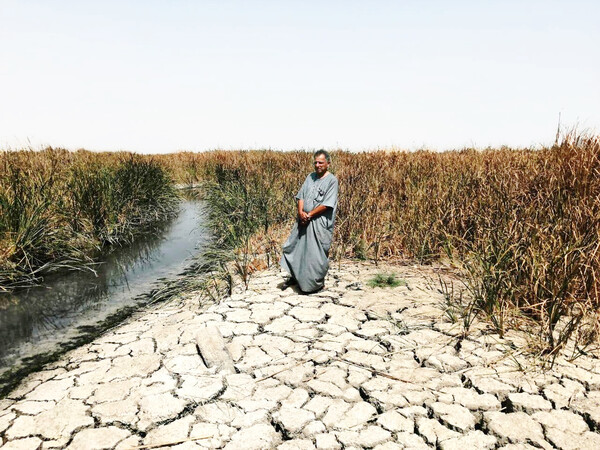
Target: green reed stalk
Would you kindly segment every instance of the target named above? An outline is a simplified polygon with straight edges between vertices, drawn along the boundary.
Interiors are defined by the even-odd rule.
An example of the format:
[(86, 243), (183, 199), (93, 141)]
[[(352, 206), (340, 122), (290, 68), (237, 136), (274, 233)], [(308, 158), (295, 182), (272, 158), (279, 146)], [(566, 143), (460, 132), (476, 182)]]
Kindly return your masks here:
[(30, 151), (0, 152), (0, 291), (38, 283), (43, 275), (57, 270), (90, 268), (94, 258), (102, 249), (129, 241), (149, 225), (165, 219), (174, 213), (177, 197), (170, 176), (164, 168), (150, 158), (123, 153), (102, 154), (80, 151), (75, 153), (50, 148), (40, 152)]

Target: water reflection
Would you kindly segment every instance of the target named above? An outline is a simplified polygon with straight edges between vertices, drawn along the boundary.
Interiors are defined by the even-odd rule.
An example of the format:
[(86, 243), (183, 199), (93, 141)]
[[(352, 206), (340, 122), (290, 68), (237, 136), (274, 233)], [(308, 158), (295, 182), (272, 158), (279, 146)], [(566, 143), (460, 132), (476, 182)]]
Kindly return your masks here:
[(202, 204), (197, 201), (183, 201), (179, 215), (173, 221), (137, 240), (133, 245), (115, 250), (104, 258), (104, 262), (95, 267), (96, 272), (74, 272), (47, 278), (44, 286), (24, 290), (11, 294), (0, 294), (0, 374), (21, 364), (37, 354), (55, 351), (65, 342), (77, 337), (79, 331), (102, 321), (112, 314), (135, 303), (137, 297), (157, 286), (158, 280), (171, 278), (184, 270), (205, 243), (207, 234), (202, 225)]

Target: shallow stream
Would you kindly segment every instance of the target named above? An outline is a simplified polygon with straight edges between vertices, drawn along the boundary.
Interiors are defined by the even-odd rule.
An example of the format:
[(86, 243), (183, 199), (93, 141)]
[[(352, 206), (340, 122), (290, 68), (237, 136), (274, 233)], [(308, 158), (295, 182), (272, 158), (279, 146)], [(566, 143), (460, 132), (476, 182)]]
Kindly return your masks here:
[(92, 329), (97, 333), (99, 324), (109, 327), (110, 317), (119, 317), (119, 312), (143, 304), (149, 293), (167, 280), (174, 278), (193, 262), (208, 240), (208, 233), (203, 224), (203, 205), (200, 201), (186, 200), (181, 203), (178, 215), (171, 221), (135, 241), (132, 245), (114, 250), (103, 259), (102, 263), (95, 267), (96, 275), (90, 271), (71, 272), (46, 278), (44, 285), (8, 294), (0, 294), (0, 391), (9, 380), (15, 372), (27, 372), (28, 367), (39, 365), (45, 355), (53, 354), (81, 339)]

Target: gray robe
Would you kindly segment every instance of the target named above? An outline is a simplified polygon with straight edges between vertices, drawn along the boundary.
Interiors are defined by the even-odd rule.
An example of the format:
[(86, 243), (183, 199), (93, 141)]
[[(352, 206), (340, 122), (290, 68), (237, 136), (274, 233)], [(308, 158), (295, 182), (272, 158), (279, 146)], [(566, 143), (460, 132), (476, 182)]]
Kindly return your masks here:
[(296, 279), (300, 288), (304, 292), (315, 292), (324, 286), (324, 279), (329, 267), (328, 255), (333, 235), (333, 229), (337, 207), (338, 187), (338, 180), (331, 172), (320, 180), (314, 172), (308, 175), (295, 199), (304, 201), (304, 211), (309, 212), (319, 205), (323, 205), (328, 207), (324, 213), (313, 219), (305, 226), (296, 221), (290, 236), (283, 246), (283, 254), (281, 260), (281, 267)]

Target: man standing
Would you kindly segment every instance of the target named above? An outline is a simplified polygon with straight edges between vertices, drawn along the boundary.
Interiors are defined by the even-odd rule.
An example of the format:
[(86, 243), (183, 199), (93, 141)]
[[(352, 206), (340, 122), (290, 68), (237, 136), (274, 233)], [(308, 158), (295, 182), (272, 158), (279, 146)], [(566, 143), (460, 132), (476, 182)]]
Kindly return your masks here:
[(281, 260), (281, 267), (291, 275), (288, 285), (297, 282), (301, 291), (308, 293), (315, 292), (323, 288), (329, 265), (328, 256), (332, 240), (337, 205), (338, 189), (338, 179), (328, 171), (331, 160), (329, 153), (324, 150), (318, 150), (314, 155), (314, 172), (308, 175), (296, 197), (298, 209), (298, 217), (290, 236), (283, 247), (283, 254)]

